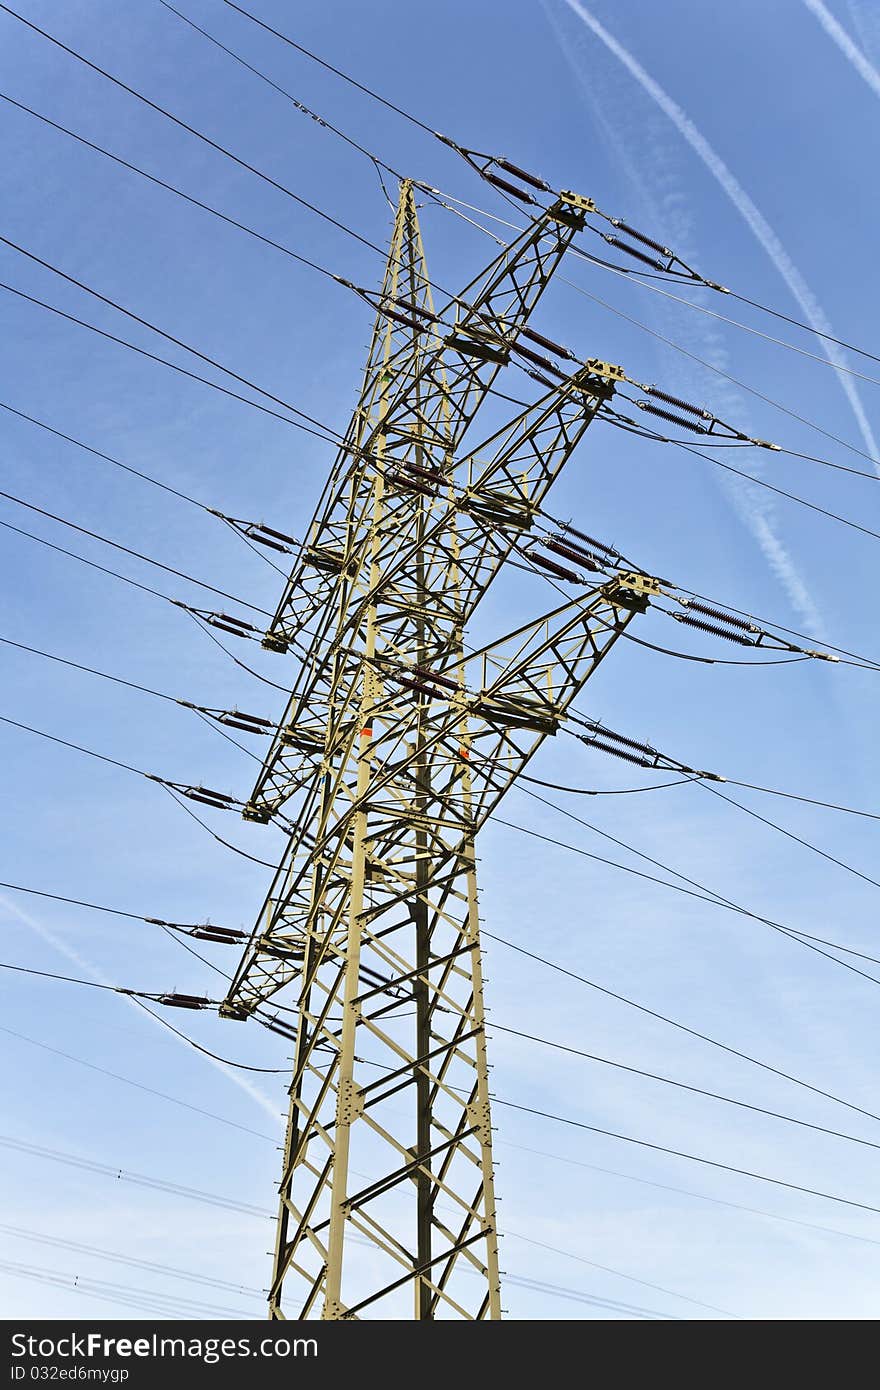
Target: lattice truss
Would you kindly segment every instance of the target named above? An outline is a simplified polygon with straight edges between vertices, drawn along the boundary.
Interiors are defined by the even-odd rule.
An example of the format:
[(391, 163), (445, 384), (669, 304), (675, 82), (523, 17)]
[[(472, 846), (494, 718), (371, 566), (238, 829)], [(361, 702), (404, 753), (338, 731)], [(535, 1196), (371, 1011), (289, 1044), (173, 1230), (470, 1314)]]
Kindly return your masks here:
[(285, 852), (223, 1008), (228, 1017), (246, 1017), (269, 999), (296, 1008), (295, 1047), (269, 1316), (496, 1318), (501, 1312), (474, 843), (477, 832), (637, 611), (645, 609), (656, 582), (640, 574), (621, 574), (475, 652), (465, 644), (465, 625), (511, 551), (530, 529), (548, 490), (614, 386), (616, 370), (598, 361), (579, 368), (475, 447), (461, 443), (500, 368), (519, 350), (529, 315), (584, 217), (585, 201), (565, 193), (438, 314), (432, 301), (412, 187), (403, 183), (384, 282), (361, 397), (265, 643), (301, 657), (293, 693), (244, 814), (289, 828)]

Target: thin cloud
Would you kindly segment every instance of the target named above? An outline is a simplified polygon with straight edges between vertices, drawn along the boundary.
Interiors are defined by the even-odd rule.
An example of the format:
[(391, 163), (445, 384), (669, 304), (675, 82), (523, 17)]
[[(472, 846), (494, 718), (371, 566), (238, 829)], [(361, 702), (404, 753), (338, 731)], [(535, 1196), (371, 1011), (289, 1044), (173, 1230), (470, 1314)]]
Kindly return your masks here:
[[(595, 81), (586, 81), (550, 3), (541, 2), (565, 58), (593, 106), (596, 121), (613, 148), (617, 161), (627, 169), (631, 181), (647, 198), (649, 186), (655, 184), (660, 204), (655, 214), (674, 224), (677, 245), (684, 242), (687, 260), (699, 259), (697, 249), (689, 244), (693, 232), (686, 194), (670, 170), (668, 159), (659, 159), (656, 144), (649, 159), (639, 164), (626, 142), (620, 117), (606, 122), (602, 103), (595, 100)], [(719, 481), (740, 521), (751, 534), (773, 574), (782, 585), (793, 608), (809, 630), (821, 637), (825, 630), (824, 621), (804, 579), (779, 532), (780, 526), (773, 503), (766, 493), (753, 484), (724, 475)], [(730, 369), (725, 342), (712, 323), (701, 318), (677, 316), (678, 333), (696, 352), (723, 370)], [(743, 420), (744, 405), (742, 395), (727, 382), (714, 380), (712, 386), (716, 401), (727, 417)]]
[[(38, 920), (21, 909), (4, 895), (0, 895), (0, 906), (11, 916), (26, 926), (87, 974), (97, 983), (116, 987), (117, 982), (112, 980), (99, 968), (85, 958), (73, 947)], [(201, 1057), (247, 1094), (278, 1123), (278, 1106), (246, 1077), (240, 1075), (221, 1062), (194, 1051), (185, 1042), (163, 1028), (163, 1034), (172, 1038), (194, 1055)], [(148, 1021), (156, 1027), (162, 1027), (161, 1022), (139, 1007), (132, 999), (119, 995), (132, 1007), (136, 1009), (139, 1017)]]
[(879, 98), (880, 96), (880, 74), (867, 57), (821, 0), (802, 0), (806, 7), (816, 18), (822, 27), (850, 63)]
[[(564, 0), (569, 7), (621, 63), (670, 120), (715, 178), (763, 248), (816, 332), (833, 335), (833, 329), (820, 304), (772, 228), (726, 164), (683, 110), (620, 42), (577, 0)], [(824, 354), (837, 371), (838, 379), (852, 410), (868, 451), (875, 460), (878, 454), (878, 446), (854, 383), (842, 369), (848, 365), (845, 355), (835, 344), (820, 340)], [(880, 464), (875, 462), (875, 470), (880, 476)]]

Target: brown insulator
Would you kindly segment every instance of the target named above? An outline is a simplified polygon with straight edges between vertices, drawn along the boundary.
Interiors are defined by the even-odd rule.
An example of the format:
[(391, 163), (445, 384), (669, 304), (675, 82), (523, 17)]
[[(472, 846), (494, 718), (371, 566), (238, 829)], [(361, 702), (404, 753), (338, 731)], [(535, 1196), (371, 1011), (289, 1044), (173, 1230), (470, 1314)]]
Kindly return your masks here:
[(646, 401), (637, 401), (635, 403), (639, 409), (654, 416), (661, 418), (677, 426), (699, 434), (704, 434), (708, 432), (705, 426), (694, 421), (678, 415), (654, 405)]
[(170, 992), (157, 997), (157, 1002), (163, 1005), (198, 1010), (211, 1006), (211, 1001), (205, 997), (193, 996), (185, 994)]
[(575, 572), (567, 569), (546, 557), (529, 550), (527, 554), (530, 561), (562, 579), (579, 583), (584, 582), (581, 576)]
[(631, 237), (668, 258), (672, 258), (674, 254), (671, 249), (650, 238), (628, 225), (622, 219), (610, 218), (611, 224)]
[(429, 680), (434, 683), (452, 691), (456, 691), (460, 688), (458, 682), (451, 678), (434, 672), (423, 667), (417, 666), (414, 669), (417, 676), (423, 679)]
[(284, 533), (282, 533), (262, 523), (257, 523), (257, 529), (278, 540), (286, 543), (292, 545), (296, 544), (296, 539)]
[(688, 600), (687, 607), (697, 612), (718, 620), (726, 625), (736, 627), (754, 634), (759, 634), (761, 630), (743, 618), (725, 612), (710, 605), (696, 601)]
[(610, 745), (602, 743), (594, 739), (583, 739), (586, 744), (601, 751), (627, 761), (636, 765), (648, 768), (653, 766), (652, 762), (645, 758)]
[(645, 742), (632, 739), (596, 722), (593, 727), (597, 735), (606, 739), (612, 739), (615, 743), (619, 743), (642, 753), (653, 756), (657, 756), (657, 750)]
[(597, 558), (572, 546), (566, 544), (560, 540), (554, 538), (543, 542), (546, 548), (592, 571), (596, 571), (599, 567)]
[(686, 614), (676, 614), (672, 615), (676, 621), (726, 639), (744, 646), (753, 647), (757, 644), (748, 637), (740, 633), (729, 631), (715, 624), (706, 622)]
[(566, 373), (558, 367), (547, 358), (517, 343), (513, 349), (520, 355), (544, 370), (552, 373), (560, 378), (564, 378)]
[(540, 191), (551, 192), (551, 187), (546, 181), (523, 170), (505, 158), (495, 156), (493, 161), (496, 165)]
[(652, 384), (641, 388), (648, 394), (706, 420), (710, 420), (714, 418), (709, 412), (669, 393)]
[(521, 336), (524, 336), (557, 355), (569, 360), (577, 360), (575, 354), (569, 349), (557, 343), (525, 325), (520, 331)]
[(633, 247), (629, 246), (618, 238), (607, 234), (602, 234), (604, 239), (608, 244), (659, 271), (666, 272), (666, 267), (664, 263), (654, 258), (650, 257)]
[(482, 177), (501, 190), (530, 205), (534, 205), (536, 200), (532, 195), (524, 191), (508, 181), (486, 170), (480, 170)]
[(558, 523), (561, 527), (561, 529), (569, 534), (577, 537), (607, 555), (615, 559), (620, 559), (620, 554), (616, 549), (598, 540), (579, 530), (570, 524)]

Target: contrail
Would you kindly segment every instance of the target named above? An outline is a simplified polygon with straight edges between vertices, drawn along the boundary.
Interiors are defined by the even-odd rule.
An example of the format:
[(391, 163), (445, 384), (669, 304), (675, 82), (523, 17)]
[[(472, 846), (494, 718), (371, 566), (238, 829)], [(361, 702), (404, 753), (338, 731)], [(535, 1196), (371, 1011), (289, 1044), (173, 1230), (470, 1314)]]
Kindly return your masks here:
[[(66, 941), (3, 895), (0, 895), (0, 907), (46, 941), (56, 950), (91, 976), (96, 982), (116, 987), (116, 983), (73, 948)], [(247, 1094), (270, 1115), (277, 1124), (279, 1117), (279, 1108), (254, 1083), (217, 1060), (205, 1056), (207, 1061)], [(151, 1014), (137, 1006), (134, 1000), (121, 996), (130, 1005), (138, 1009), (139, 1016), (148, 1020), (156, 1026), (161, 1027), (161, 1022)], [(189, 1046), (181, 1039), (177, 1039), (175, 1034), (169, 1034), (183, 1046)]]
[(864, 80), (876, 94), (880, 98), (880, 73), (827, 8), (821, 0), (803, 0), (804, 4), (814, 15), (825, 31)]
[[(720, 483), (736, 514), (753, 538), (772, 572), (781, 583), (793, 608), (803, 620), (807, 629), (821, 635), (825, 630), (824, 621), (801, 573), (780, 534), (774, 506), (766, 494), (753, 485), (722, 475)], [(549, 0), (542, 0), (542, 5), (565, 58), (594, 109), (594, 116), (621, 165), (627, 169), (630, 178), (648, 200), (653, 218), (663, 215), (653, 209), (653, 196), (647, 190), (658, 174), (656, 159), (648, 170), (634, 162), (626, 145), (620, 120), (607, 122), (601, 103), (596, 99), (595, 82), (587, 83)], [(681, 319), (680, 333), (706, 358), (722, 369), (728, 367), (728, 354), (721, 335), (701, 317), (688, 317), (682, 308), (677, 316)], [(664, 199), (672, 200), (666, 212), (674, 224), (676, 242), (685, 241), (686, 258), (690, 261), (699, 256), (697, 248), (690, 245), (691, 222), (684, 212), (685, 203), (677, 180), (670, 181), (669, 169), (662, 181)], [(742, 396), (726, 382), (712, 384), (713, 396), (728, 418), (739, 418), (743, 408)]]
[[(833, 330), (821, 306), (774, 231), (728, 167), (684, 111), (650, 75), (627, 49), (577, 0), (564, 1), (623, 65), (672, 122), (720, 185), (762, 246), (816, 332), (831, 335)], [(837, 371), (838, 378), (854, 414), (867, 449), (875, 461), (878, 455), (878, 446), (854, 384), (845, 372)], [(836, 345), (820, 339), (825, 356), (835, 368), (847, 367), (845, 355)], [(880, 476), (880, 463), (874, 462), (875, 469)]]

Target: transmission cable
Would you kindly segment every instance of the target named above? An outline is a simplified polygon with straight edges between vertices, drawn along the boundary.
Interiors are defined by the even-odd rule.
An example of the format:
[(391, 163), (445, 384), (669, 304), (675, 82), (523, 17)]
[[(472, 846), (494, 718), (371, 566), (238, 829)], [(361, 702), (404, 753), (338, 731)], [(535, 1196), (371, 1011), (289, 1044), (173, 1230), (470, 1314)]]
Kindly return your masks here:
[(216, 638), (200, 612), (191, 608), (183, 602), (105, 566), (101, 565), (67, 549), (0, 519), (0, 527), (6, 529), (88, 566), (162, 600), (188, 614), (196, 623), (200, 630), (214, 642), (227, 657), (243, 670), (260, 681), (288, 695), (290, 691), (288, 686), (280, 685), (256, 671), (238, 658)]
[[(10, 246), (24, 255), (28, 256), (47, 268), (53, 271), (89, 293), (94, 295), (102, 301), (117, 309), (121, 312), (133, 318), (138, 322), (143, 324), (165, 337), (170, 341), (183, 347), (201, 359), (230, 375), (235, 379), (248, 385), (262, 394), (291, 410), (295, 413), (317, 425), (319, 429), (326, 430), (328, 433), (335, 434), (331, 426), (327, 425), (322, 422), (314, 420), (314, 418), (301, 411), (288, 402), (273, 395), (245, 378), (225, 367), (221, 364), (185, 343), (160, 329), (155, 325), (126, 309), (120, 305), (95, 291), (88, 286), (68, 275), (48, 262), (30, 252), (3, 238), (0, 238), (0, 242), (6, 240), (6, 244)], [(86, 145), (100, 153), (106, 154), (110, 158), (115, 160), (134, 172), (142, 174), (147, 178), (154, 182), (158, 183), (170, 191), (174, 192), (207, 211), (213, 213), (222, 219), (230, 223), (238, 228), (255, 236), (259, 239), (292, 256), (337, 283), (347, 283), (325, 267), (321, 266), (305, 257), (302, 256), (279, 243), (275, 242), (241, 223), (229, 218), (225, 215), (196, 199), (191, 198), (180, 190), (158, 179), (126, 161), (118, 159), (115, 155), (90, 141), (83, 141)], [(852, 469), (840, 464), (837, 464), (831, 461), (785, 448), (780, 446), (780, 451), (790, 455), (843, 471), (866, 477), (873, 481), (877, 480), (876, 476), (863, 470)], [(357, 142), (350, 141), (348, 137), (334, 127), (331, 126), (321, 118), (314, 118), (319, 119), (332, 130), (342, 138), (353, 144), (370, 158), (376, 164), (382, 163), (376, 156), (357, 145)], [(81, 137), (54, 122), (48, 121), (49, 124), (69, 135), (75, 139), (80, 140)], [(823, 430), (819, 427), (790, 411), (785, 412), (789, 414), (825, 434), (829, 433)], [(32, 111), (31, 108), (25, 107), (20, 103), (12, 102), (15, 105), (40, 119), (45, 119), (38, 113)], [(639, 324), (637, 320), (629, 318), (626, 314), (622, 316), (646, 331), (651, 333), (655, 332), (645, 325)], [(776, 402), (771, 401), (768, 397), (761, 396), (761, 398), (776, 406), (783, 411), (787, 409), (781, 406)], [(504, 398), (513, 400), (515, 404), (522, 406), (526, 403), (509, 397)], [(495, 389), (491, 394), (503, 396), (503, 393)], [(693, 354), (689, 352), (687, 355), (693, 357), (698, 361), (703, 361)], [(597, 302), (604, 304), (606, 302), (594, 296), (588, 296), (592, 298), (597, 298)], [(609, 305), (604, 305), (615, 313), (619, 312)], [(289, 99), (299, 105), (294, 97), (289, 97)], [(578, 285), (572, 285), (576, 289), (582, 289)], [(512, 226), (516, 230), (516, 224), (505, 224)], [(663, 337), (663, 335), (657, 334), (653, 336)], [(271, 83), (271, 79), (266, 78), (265, 80)], [(171, 5), (166, 7), (170, 9), (174, 9)], [(270, 563), (268, 557), (262, 556)], [(266, 76), (263, 74), (257, 73), (258, 76)], [(711, 364), (705, 363), (702, 365), (711, 366)], [(200, 377), (195, 377), (199, 380), (205, 380)], [(217, 384), (208, 382), (206, 384), (215, 385)], [(745, 387), (744, 389), (750, 390), (753, 388)], [(759, 397), (762, 393), (755, 392)], [(165, 0), (160, 0), (160, 3), (165, 3)], [(678, 347), (673, 342), (672, 347)], [(518, 363), (516, 364), (522, 368), (522, 364)], [(233, 394), (238, 399), (244, 399)], [(836, 439), (836, 436), (831, 435), (830, 437)], [(206, 31), (200, 30), (199, 32), (206, 33)], [(53, 306), (42, 306), (50, 308)], [(82, 322), (79, 319), (75, 322)], [(185, 18), (182, 14), (180, 18)], [(226, 51), (231, 53), (231, 49)], [(847, 441), (837, 441), (843, 443)], [(682, 352), (687, 350), (680, 349)], [(250, 402), (252, 405), (257, 403)], [(175, 10), (174, 13), (180, 13)], [(251, 70), (256, 72), (255, 68)], [(664, 341), (670, 341), (665, 338)], [(165, 359), (156, 359), (161, 361)], [(186, 22), (191, 23), (188, 19)], [(193, 27), (198, 28), (195, 24)], [(238, 55), (231, 54), (235, 57)], [(308, 114), (313, 115), (310, 111)], [(742, 382), (737, 384), (743, 385)], [(206, 37), (210, 37), (207, 33)], [(285, 95), (290, 96), (286, 92)], [(574, 283), (570, 281), (566, 283)], [(175, 365), (169, 363), (170, 366)], [(307, 110), (309, 108), (302, 108)], [(588, 292), (582, 291), (586, 294)], [(819, 359), (824, 361), (826, 359)], [(311, 433), (313, 431), (306, 431)], [(392, 170), (391, 172), (397, 172)], [(729, 379), (734, 380), (734, 378)]]
[(792, 940), (837, 965), (880, 987), (880, 980), (846, 961), (842, 961), (811, 943), (801, 933), (795, 932), (785, 924), (777, 922), (745, 908), (702, 884), (628, 844), (610, 833), (595, 826), (563, 807), (559, 806), (536, 793), (523, 788), (524, 794), (538, 801), (622, 848), (690, 885), (702, 895), (710, 895), (709, 900), (725, 909), (745, 916)]
[(664, 435), (658, 432), (636, 425), (625, 416), (615, 419), (601, 414), (598, 418), (607, 424), (631, 434), (662, 444), (670, 444), (737, 476), (756, 486), (764, 488), (849, 528), (880, 541), (880, 533), (769, 482), (765, 479), (737, 468), (716, 457), (706, 453), (683, 440)]
[(760, 1173), (628, 1135), (591, 1125), (568, 1116), (563, 1116), (509, 1101), (493, 1095), (492, 1100), (494, 1104), (638, 1146), (713, 1168), (809, 1195), (880, 1215), (880, 1207), (776, 1178)]
[[(633, 1182), (666, 1190), (698, 1200), (759, 1216), (763, 1218), (801, 1226), (828, 1234), (862, 1242), (873, 1243), (869, 1238), (734, 1203), (719, 1198), (658, 1183), (613, 1170), (604, 1169), (567, 1156), (528, 1149), (509, 1141), (503, 1141), (507, 1147), (531, 1153), (539, 1152), (540, 1156), (554, 1161), (598, 1171)], [(173, 1096), (146, 1086), (142, 1083), (116, 1073), (0, 1025), (0, 1031), (113, 1079), (135, 1087), (157, 1097), (244, 1131), (267, 1142), (276, 1143), (274, 1138)], [(551, 1251), (582, 1263), (595, 1264), (574, 1253), (551, 1246), (545, 1246)], [(642, 1284), (646, 1282), (604, 1266), (598, 1266), (605, 1272)], [(506, 1234), (533, 1244), (545, 1245), (506, 1228)], [(673, 1291), (651, 1285), (659, 1291), (688, 1302), (696, 1302)], [(52, 1150), (52, 1156), (64, 1162), (64, 1156)], [(50, 1156), (40, 1151), (38, 1156)]]
[[(628, 314), (566, 277), (561, 277), (564, 283), (577, 292), (665, 344), (684, 356), (793, 419), (880, 467), (880, 461), (848, 441), (828, 431), (811, 420), (763, 393), (691, 351), (662, 333)], [(874, 481), (877, 475), (866, 471), (847, 469)], [(845, 466), (821, 460), (829, 466), (841, 470)], [(658, 293), (668, 295), (666, 290), (657, 289)], [(681, 300), (682, 303), (689, 304), (688, 300)], [(670, 298), (680, 299), (674, 295)]]
[(763, 816), (753, 809), (705, 782), (702, 782), (703, 787), (738, 809), (772, 829), (796, 842), (809, 850), (866, 882), (872, 886), (880, 888), (880, 881), (874, 879), (843, 860), (839, 859), (812, 843), (799, 836), (790, 830)]
[(750, 1111), (867, 1147), (880, 1149), (880, 1142), (872, 1141), (757, 1105), (686, 1083), (608, 1058), (596, 1055), (570, 1045), (500, 1024), (493, 1019), (487, 1023), (487, 1029), (502, 1032), (526, 1041), (536, 1043), (587, 1060), (599, 1063), (647, 1079), (688, 1091), (694, 1094), (743, 1108)]
[(15, 972), (99, 989), (115, 993), (129, 999), (135, 1004), (145, 1009), (153, 1018), (195, 1049), (214, 1060), (235, 1069), (267, 1074), (287, 1074), (287, 1068), (268, 1068), (237, 1062), (219, 1056), (177, 1029), (164, 1018), (145, 1006), (144, 1000), (161, 1003), (161, 997), (156, 994), (124, 987), (104, 984), (96, 981), (0, 962), (0, 968)]
[(221, 837), (203, 821), (179, 798), (179, 784), (170, 782), (156, 774), (150, 773), (114, 758), (5, 716), (0, 715), (0, 722), (41, 737), (132, 773), (159, 786), (216, 841), (237, 854), (263, 867), (277, 870), (277, 865), (253, 855)]
[(325, 443), (336, 444), (336, 440), (289, 417), (229, 389), (180, 365), (151, 352), (56, 307), (4, 282), (0, 282), (0, 288), (21, 299), (88, 330), (110, 341), (150, 360), (159, 363), (184, 376), (200, 382), (225, 395), (321, 440)]
[[(624, 1134), (618, 1134), (613, 1131), (572, 1119), (567, 1116), (557, 1115), (544, 1111), (538, 1111), (530, 1106), (517, 1104), (498, 1097), (492, 1097), (494, 1104), (539, 1116), (543, 1119), (555, 1120), (563, 1125), (572, 1125), (580, 1129), (590, 1130), (594, 1133), (624, 1141), (681, 1158), (689, 1159), (693, 1162), (704, 1163), (712, 1168), (718, 1168), (747, 1177), (782, 1187), (787, 1187), (814, 1197), (821, 1197), (828, 1201), (840, 1202), (848, 1207), (857, 1207), (880, 1214), (880, 1207), (871, 1207), (867, 1204), (834, 1194), (817, 1191), (816, 1188), (802, 1187), (797, 1184), (746, 1169), (737, 1168), (722, 1162), (670, 1148)], [(11, 970), (55, 980), (62, 980), (66, 983), (88, 986), (121, 994), (138, 1004), (145, 999), (158, 1003), (156, 996), (143, 991), (128, 990), (119, 986), (107, 986), (107, 984), (100, 984), (95, 980), (77, 979), (73, 976), (65, 976), (41, 970), (35, 970), (30, 967), (10, 965), (6, 962), (0, 962), (0, 969)], [(171, 1029), (171, 1031), (201, 1052), (228, 1066), (232, 1066), (248, 1072), (259, 1072), (281, 1074), (285, 1068), (263, 1068), (263, 1066), (251, 1066), (241, 1062), (229, 1062), (224, 1058), (219, 1058), (188, 1037), (159, 1016), (153, 1013), (152, 1009), (146, 1009), (150, 1014)], [(859, 1144), (864, 1144), (871, 1148), (880, 1147), (869, 1140), (863, 1140), (837, 1130), (830, 1130), (818, 1125), (812, 1125), (804, 1120), (793, 1120), (792, 1116), (782, 1115), (778, 1112), (766, 1111), (758, 1106), (747, 1105), (747, 1108), (795, 1123), (841, 1138), (847, 1138)], [(712, 1099), (731, 1099), (718, 1094), (699, 1090), (699, 1088), (687, 1086), (684, 1090), (693, 1090), (702, 1095), (712, 1095)], [(545, 1042), (544, 1038), (533, 1037), (528, 1034), (522, 1034), (513, 1029), (503, 1029), (498, 1030), (516, 1034), (520, 1037), (527, 1037), (530, 1041)], [(665, 1077), (660, 1077), (652, 1073), (641, 1072), (642, 1076), (651, 1076), (652, 1080), (670, 1081)], [(592, 1061), (605, 1062), (609, 1060), (580, 1052), (581, 1056), (589, 1055)], [(638, 1070), (619, 1063), (610, 1063), (610, 1065), (619, 1066), (625, 1070)], [(746, 1102), (734, 1101), (730, 1103), (743, 1106)], [(684, 1086), (684, 1083), (673, 1082), (674, 1086)], [(564, 1051), (576, 1051), (576, 1049), (564, 1048)], [(559, 1045), (550, 1043), (551, 1047)]]
[[(192, 380), (198, 381), (225, 395), (321, 440), (325, 443), (338, 445), (338, 439), (321, 431), (330, 429), (317, 420), (318, 430), (258, 402), (252, 400), (212, 380), (134, 344), (93, 324), (4, 282), (0, 282), (0, 288), (17, 297), (81, 327), (154, 362), (158, 363)], [(285, 407), (305, 419), (312, 419), (306, 413), (293, 406)], [(203, 356), (194, 349), (187, 349), (197, 356)]]
[(292, 103), (297, 109), (363, 155), (375, 165), (384, 170), (398, 180), (402, 180), (404, 176), (350, 136), (313, 111), (263, 72), (255, 67), (205, 29), (200, 26), (166, 0), (159, 0), (160, 4), (193, 30), (200, 34), (216, 47)]
[(221, 597), (228, 599), (265, 616), (272, 617), (270, 611), (177, 569), (136, 551), (125, 545), (35, 505), (7, 492), (0, 490), (0, 496), (20, 506), (120, 551), (130, 556), (198, 586)]
[(305, 199), (295, 192), (209, 137), (110, 73), (1, 2), (0, 9), (119, 88), (123, 90), (201, 141), (259, 178), (319, 217), (355, 239), (368, 248), (384, 256), (383, 250), (372, 242)]
[(521, 955), (647, 1016), (808, 1091), (865, 1117), (880, 1122), (880, 1115), (870, 1111), (738, 1049), (596, 982), (563, 965), (497, 934), (482, 928), (480, 934)]
[(288, 574), (281, 569), (263, 552), (256, 547), (242, 529), (223, 513), (163, 481), (92, 446), (5, 402), (0, 401), (0, 408), (35, 426), (132, 475), (191, 505), (228, 526), (250, 549), (286, 579)]
[[(811, 945), (808, 934), (793, 927), (773, 922), (718, 896), (714, 896), (669, 881), (548, 835), (525, 826), (494, 816), (495, 823), (594, 861), (707, 903), (751, 918), (790, 938), (834, 963), (860, 976), (871, 983), (880, 985), (879, 979)], [(657, 862), (621, 841), (614, 841), (651, 862)], [(687, 882), (692, 881), (672, 869), (659, 865)], [(599, 834), (611, 839), (616, 838), (591, 826)], [(838, 946), (836, 948), (850, 953), (846, 947)], [(880, 1120), (880, 1115), (871, 1117)], [(816, 937), (817, 943), (823, 939)]]
[(42, 1041), (36, 1040), (0, 1024), (0, 1031), (22, 1041), (100, 1074), (138, 1089), (200, 1115), (217, 1121), (274, 1144), (277, 1139), (236, 1121), (154, 1088), (70, 1053), (61, 1050)]
[[(483, 178), (486, 174), (467, 159), (469, 152), (449, 137), (432, 128), (410, 112), (392, 102), (317, 55), (231, 0), (223, 0), (226, 5), (256, 25), (370, 97), (457, 153), (465, 156), (466, 162)], [(699, 276), (700, 283), (721, 292), (818, 337), (831, 342), (876, 362), (880, 362), (880, 356), (813, 327), (759, 302), (708, 281)], [(624, 273), (641, 277), (646, 273), (615, 266)], [(539, 187), (550, 188), (541, 180), (534, 180), (528, 179)], [(607, 219), (617, 226), (621, 219)], [(637, 232), (636, 239), (645, 240)], [(505, 201), (514, 206), (508, 196)], [(499, 161), (488, 157), (490, 163)]]

